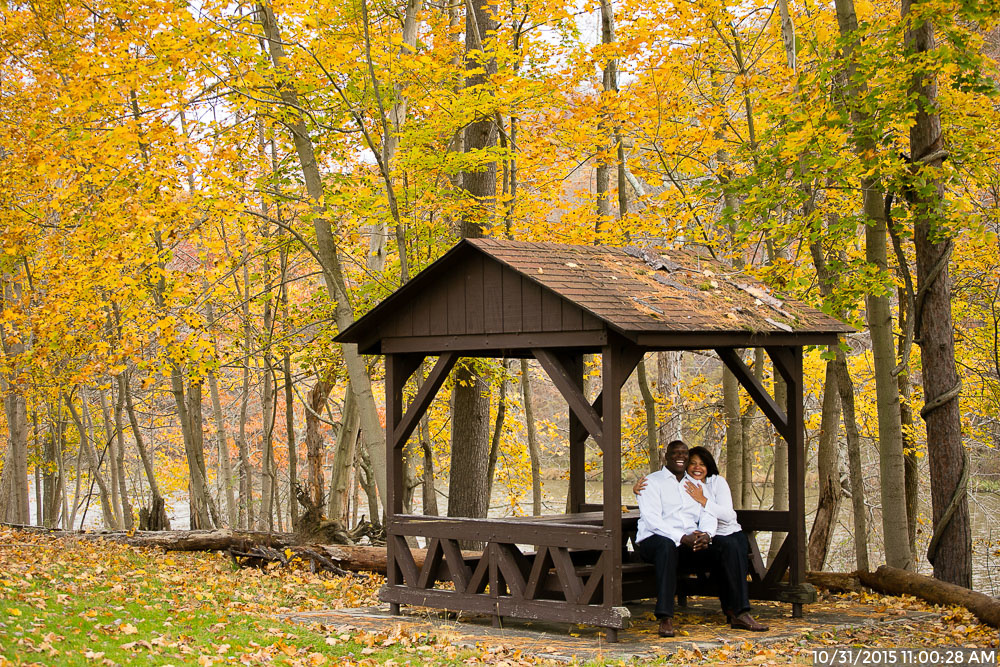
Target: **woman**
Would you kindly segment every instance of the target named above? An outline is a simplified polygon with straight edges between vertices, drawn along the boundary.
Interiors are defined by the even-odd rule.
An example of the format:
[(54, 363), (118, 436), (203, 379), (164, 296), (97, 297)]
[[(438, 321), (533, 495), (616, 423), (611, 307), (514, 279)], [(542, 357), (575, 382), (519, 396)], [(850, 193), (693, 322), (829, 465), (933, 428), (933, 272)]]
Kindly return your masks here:
[[(747, 579), (749, 550), (749, 542), (738, 521), (729, 485), (719, 473), (718, 467), (710, 451), (703, 447), (697, 446), (690, 449), (686, 468), (687, 476), (705, 486), (700, 486), (689, 480), (685, 481), (685, 491), (719, 522), (708, 551), (713, 557), (713, 576), (718, 578), (720, 603), (732, 628), (756, 631), (765, 631), (769, 628), (761, 624), (750, 615)], [(637, 496), (645, 486), (645, 476), (632, 487)]]

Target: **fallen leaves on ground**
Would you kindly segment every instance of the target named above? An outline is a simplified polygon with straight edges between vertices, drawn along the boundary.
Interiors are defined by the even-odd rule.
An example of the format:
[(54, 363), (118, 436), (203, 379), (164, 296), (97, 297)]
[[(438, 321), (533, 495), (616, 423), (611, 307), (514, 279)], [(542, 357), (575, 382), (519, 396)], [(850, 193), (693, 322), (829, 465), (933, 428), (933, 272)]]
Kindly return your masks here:
[(292, 567), (235, 568), (228, 557), (222, 553), (176, 552), (138, 548), (107, 541), (76, 539), (0, 528), (0, 664), (112, 665), (133, 663), (219, 665), (226, 664), (351, 665), (451, 663), (529, 664), (534, 661), (496, 649), (473, 650), (456, 648), (446, 639), (396, 628), (375, 634), (316, 625), (305, 626), (280, 619), (286, 613), (378, 605), (376, 594), (385, 579), (378, 575), (342, 576), (310, 572), (306, 563), (293, 563)]
[[(284, 614), (377, 605), (376, 593), (385, 580), (377, 575), (342, 577), (308, 571), (307, 565), (236, 569), (225, 554), (172, 552), (137, 548), (110, 542), (61, 538), (28, 532), (0, 529), (0, 663), (52, 665), (188, 664), (205, 666), (231, 664), (344, 665), (471, 664), (524, 665), (548, 663), (498, 642), (458, 646), (461, 637), (410, 630), (397, 623), (376, 632), (316, 624), (308, 626), (281, 620)], [(812, 664), (812, 649), (830, 646), (871, 647), (998, 647), (998, 630), (981, 624), (966, 609), (934, 607), (912, 597), (890, 597), (869, 592), (844, 595), (822, 595), (820, 604), (827, 609), (865, 604), (875, 617), (893, 622), (837, 630), (805, 629), (790, 638), (738, 642), (713, 648), (684, 645), (659, 659), (662, 664)], [(907, 611), (936, 611), (941, 617), (918, 620), (902, 616)], [(612, 658), (599, 664), (621, 664)]]

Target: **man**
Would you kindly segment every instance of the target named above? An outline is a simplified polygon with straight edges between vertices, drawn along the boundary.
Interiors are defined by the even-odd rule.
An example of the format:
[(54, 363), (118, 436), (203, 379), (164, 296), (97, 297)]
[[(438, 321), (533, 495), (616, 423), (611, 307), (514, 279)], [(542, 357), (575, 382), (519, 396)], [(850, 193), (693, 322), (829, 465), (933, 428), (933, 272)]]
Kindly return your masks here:
[(682, 486), (686, 481), (701, 487), (700, 482), (686, 476), (688, 448), (684, 441), (674, 440), (666, 446), (664, 468), (647, 476), (647, 486), (638, 498), (640, 515), (636, 537), (639, 554), (642, 559), (655, 565), (657, 586), (656, 616), (660, 621), (658, 630), (660, 637), (674, 637), (673, 621), (678, 562), (708, 548), (716, 526), (716, 517), (702, 511), (702, 507)]

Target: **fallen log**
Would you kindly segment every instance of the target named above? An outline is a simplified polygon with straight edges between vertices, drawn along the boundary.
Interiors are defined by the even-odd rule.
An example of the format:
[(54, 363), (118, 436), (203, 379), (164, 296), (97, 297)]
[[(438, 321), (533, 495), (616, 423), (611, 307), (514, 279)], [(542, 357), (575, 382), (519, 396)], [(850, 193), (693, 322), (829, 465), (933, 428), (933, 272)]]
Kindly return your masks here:
[[(387, 573), (387, 556), (385, 547), (337, 545), (310, 545), (314, 548), (321, 550), (324, 555), (343, 569), (358, 572), (373, 572), (383, 574)], [(426, 549), (410, 549), (417, 568), (422, 568), (426, 555)]]
[[(69, 533), (75, 537), (109, 540), (134, 546), (159, 548), (172, 551), (232, 551), (248, 553), (255, 547), (278, 549), (304, 547), (314, 548), (342, 569), (357, 572), (367, 572), (386, 573), (386, 547), (367, 546), (315, 544), (302, 544), (294, 533), (273, 533), (219, 529), (217, 530), (136, 532), (132, 534), (119, 532), (79, 533)], [(427, 550), (410, 549), (418, 568), (422, 566)]]
[(288, 567), (294, 559), (309, 563), (312, 572), (327, 571), (340, 576), (353, 576), (365, 579), (369, 577), (369, 572), (351, 572), (340, 567), (326, 555), (320, 552), (320, 547), (307, 547), (299, 546), (277, 549), (259, 545), (255, 545), (248, 552), (240, 551), (230, 548), (228, 553), (234, 565), (238, 567), (248, 567), (263, 568), (276, 563), (284, 567)]
[(843, 573), (815, 571), (808, 571), (806, 574), (806, 581), (815, 586), (833, 592), (856, 592), (862, 590), (862, 583), (857, 572)]
[(1000, 628), (1000, 601), (985, 594), (919, 574), (888, 566), (880, 566), (876, 572), (859, 572), (859, 578), (864, 585), (880, 592), (895, 595), (912, 595), (935, 604), (963, 606), (973, 613), (983, 623)]
[[(138, 547), (158, 548), (170, 551), (213, 551), (249, 553), (256, 547), (265, 547), (271, 549), (282, 549), (292, 547), (308, 547), (318, 551), (340, 568), (356, 572), (386, 573), (386, 547), (318, 544), (301, 544), (295, 534), (246, 531), (235, 531), (227, 529), (182, 531), (136, 531), (132, 533), (121, 531), (107, 531), (87, 532), (41, 528), (33, 526), (11, 526), (23, 531), (76, 539), (106, 540)], [(426, 549), (411, 549), (411, 553), (418, 568), (422, 567), (426, 554)]]
[(295, 535), (291, 533), (282, 533), (247, 531), (235, 531), (228, 529), (208, 530), (136, 531), (131, 533), (122, 531), (107, 531), (85, 532), (52, 530), (47, 533), (54, 536), (93, 540), (105, 540), (138, 547), (159, 548), (170, 551), (225, 551), (231, 548), (245, 550), (257, 544), (273, 548), (283, 548), (297, 543)]

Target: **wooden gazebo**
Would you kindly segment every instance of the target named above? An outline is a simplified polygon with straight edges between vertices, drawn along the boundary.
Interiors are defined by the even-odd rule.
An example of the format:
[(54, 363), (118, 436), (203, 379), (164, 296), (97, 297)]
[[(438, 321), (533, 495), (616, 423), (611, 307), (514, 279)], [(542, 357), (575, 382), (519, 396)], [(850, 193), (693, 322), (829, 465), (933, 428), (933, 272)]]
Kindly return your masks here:
[[(380, 595), (396, 614), (402, 604), (490, 614), (498, 624), (504, 616), (601, 625), (613, 642), (630, 617), (624, 601), (651, 597), (652, 567), (638, 562), (628, 543), (638, 516), (621, 508), (621, 389), (643, 355), (649, 351), (714, 349), (789, 445), (789, 511), (739, 511), (739, 520), (746, 531), (787, 531), (784, 544), (766, 571), (756, 553), (750, 596), (790, 602), (797, 617), (816, 594), (804, 580), (806, 559), (802, 347), (834, 343), (851, 328), (805, 305), (773, 298), (763, 285), (693, 253), (677, 250), (664, 257), (646, 250), (478, 239), (462, 241), (337, 337), (337, 341), (357, 344), (362, 354), (385, 354), (387, 481), (387, 583)], [(402, 513), (402, 450), (426, 409), (460, 357), (535, 357), (569, 405), (569, 513), (565, 515), (498, 519), (406, 515)], [(787, 405), (780, 407), (744, 364), (737, 349), (762, 346), (787, 384)], [(589, 436), (602, 449), (603, 503), (587, 504), (584, 493), (584, 445)], [(583, 354), (601, 354), (603, 390), (592, 403), (583, 393)], [(408, 408), (403, 410), (403, 386), (427, 357), (439, 358)], [(427, 540), (427, 555), (418, 569), (405, 538), (415, 536)], [(481, 554), (462, 553), (459, 544), (467, 540), (486, 544)]]

